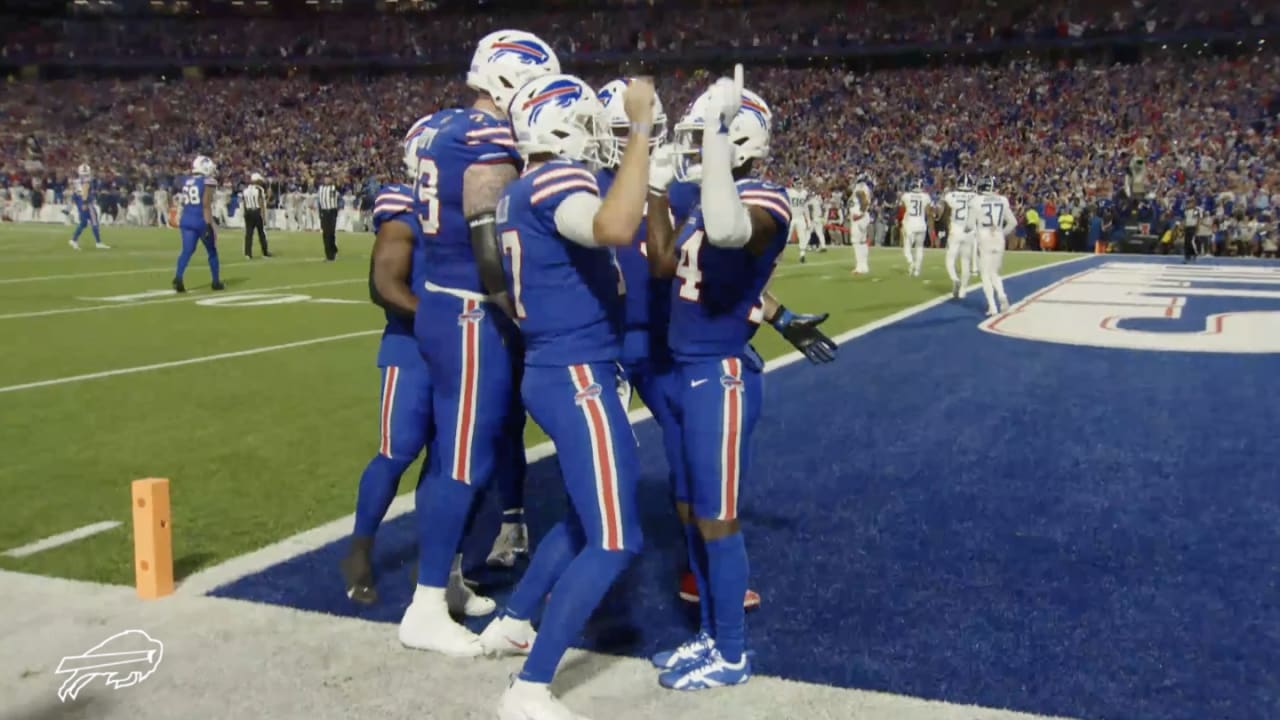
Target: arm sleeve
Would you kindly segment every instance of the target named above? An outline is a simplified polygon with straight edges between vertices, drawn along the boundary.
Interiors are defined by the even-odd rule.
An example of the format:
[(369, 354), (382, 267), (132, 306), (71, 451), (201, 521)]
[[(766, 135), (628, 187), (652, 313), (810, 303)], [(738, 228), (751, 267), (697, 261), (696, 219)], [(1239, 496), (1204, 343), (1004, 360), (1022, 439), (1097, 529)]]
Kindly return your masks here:
[(704, 225), (708, 242), (719, 247), (742, 248), (750, 241), (752, 232), (750, 216), (738, 193), (732, 174), (731, 149), (727, 134), (718, 132), (704, 132), (703, 147), (703, 177), (701, 191)]
[(570, 194), (558, 203), (553, 214), (553, 222), (558, 233), (573, 242), (586, 247), (597, 247), (593, 227), (595, 216), (602, 204), (601, 198), (587, 191), (578, 191)]

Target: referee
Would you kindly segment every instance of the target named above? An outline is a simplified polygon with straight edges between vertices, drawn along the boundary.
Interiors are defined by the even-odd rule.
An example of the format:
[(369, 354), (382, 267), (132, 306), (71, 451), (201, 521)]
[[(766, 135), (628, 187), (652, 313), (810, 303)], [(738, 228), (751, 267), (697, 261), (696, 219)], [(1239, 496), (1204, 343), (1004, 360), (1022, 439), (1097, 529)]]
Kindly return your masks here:
[(317, 197), (326, 261), (334, 261), (337, 255), (336, 236), (336, 224), (339, 202), (338, 190), (334, 184), (331, 175), (325, 174), (323, 183), (318, 187)]
[(244, 213), (245, 228), (244, 249), (244, 254), (246, 258), (252, 259), (252, 233), (256, 228), (263, 257), (271, 257), (267, 242), (263, 217), (263, 210), (266, 203), (266, 193), (263, 187), (264, 177), (255, 171), (251, 176), (250, 183), (242, 190), (241, 197)]

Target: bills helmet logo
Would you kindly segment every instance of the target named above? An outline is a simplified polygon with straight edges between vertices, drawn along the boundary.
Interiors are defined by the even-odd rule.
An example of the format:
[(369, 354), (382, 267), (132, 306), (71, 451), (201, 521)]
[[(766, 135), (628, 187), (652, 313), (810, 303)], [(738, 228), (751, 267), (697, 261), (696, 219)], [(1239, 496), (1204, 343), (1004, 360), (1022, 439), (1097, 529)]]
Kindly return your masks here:
[(543, 109), (550, 106), (557, 106), (563, 108), (569, 108), (576, 102), (582, 99), (584, 88), (580, 83), (570, 79), (559, 79), (550, 83), (528, 100), (523, 102), (521, 109), (529, 111), (528, 119), (531, 124), (537, 121), (538, 117)]
[(119, 689), (139, 684), (154, 673), (163, 658), (163, 644), (141, 630), (128, 630), (117, 634), (79, 655), (64, 657), (60, 662), (54, 674), (71, 674), (58, 689), (59, 699), (63, 702), (76, 699), (81, 690), (97, 678), (103, 678), (105, 684), (115, 689)]
[(521, 39), (496, 42), (492, 45), (493, 51), (489, 58), (490, 62), (505, 58), (513, 58), (524, 64), (531, 65), (540, 65), (549, 61), (550, 55), (546, 48), (534, 40)]

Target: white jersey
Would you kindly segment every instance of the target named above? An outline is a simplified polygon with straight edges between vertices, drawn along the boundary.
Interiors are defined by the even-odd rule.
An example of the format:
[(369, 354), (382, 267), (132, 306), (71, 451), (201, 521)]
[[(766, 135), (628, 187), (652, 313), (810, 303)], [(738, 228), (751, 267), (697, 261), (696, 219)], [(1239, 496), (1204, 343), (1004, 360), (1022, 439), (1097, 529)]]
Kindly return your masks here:
[(799, 187), (786, 189), (786, 193), (791, 206), (793, 222), (806, 219), (806, 205), (808, 198), (808, 192)]
[(815, 193), (809, 195), (806, 201), (807, 216), (810, 222), (814, 224), (820, 225), (824, 224), (823, 213), (823, 201), (820, 195)]
[(1017, 222), (1013, 211), (1007, 198), (997, 193), (975, 194), (970, 198), (965, 226), (969, 232), (977, 232), (981, 238), (1000, 238), (1001, 240), (1016, 228)]
[(864, 206), (856, 193), (848, 205), (847, 214), (848, 226), (851, 242), (856, 243), (867, 241), (872, 221), (870, 208)]
[(943, 201), (950, 211), (948, 237), (955, 237), (969, 234), (966, 228), (966, 222), (971, 199), (975, 196), (975, 192), (964, 190), (949, 191), (944, 196)]
[(903, 229), (908, 232), (927, 232), (927, 212), (932, 206), (932, 200), (927, 193), (916, 191), (911, 191), (901, 194), (900, 205), (906, 209), (903, 218)]

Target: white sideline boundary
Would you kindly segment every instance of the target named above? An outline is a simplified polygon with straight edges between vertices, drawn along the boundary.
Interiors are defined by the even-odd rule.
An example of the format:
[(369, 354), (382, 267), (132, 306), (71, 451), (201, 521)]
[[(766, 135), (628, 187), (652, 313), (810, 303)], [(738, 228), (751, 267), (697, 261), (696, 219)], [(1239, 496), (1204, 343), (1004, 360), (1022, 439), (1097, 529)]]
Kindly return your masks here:
[[(174, 271), (174, 267), (171, 265), (162, 267), (79, 273), (69, 273), (41, 276), (21, 277), (0, 279), (0, 285), (5, 285), (49, 281), (96, 278), (145, 274), (166, 273)], [(304, 259), (285, 260), (265, 259), (250, 261), (236, 261), (219, 264), (221, 268), (246, 266), (289, 265), (322, 262), (323, 258), (310, 258)]]
[(110, 370), (1, 387), (0, 394), (18, 391), (73, 383), (197, 364), (248, 356), (365, 336), (381, 334), (384, 329), (375, 329), (341, 334), (223, 353), (139, 366)]
[(120, 526), (122, 522), (113, 520), (111, 521), (101, 521), (68, 531), (43, 538), (28, 544), (5, 551), (2, 555), (13, 558), (23, 558), (34, 554), (65, 545)]
[[(350, 533), (354, 518), (353, 512), (312, 529), (304, 531), (257, 550), (228, 560), (192, 574), (179, 584), (176, 593), (182, 595), (202, 595), (216, 588), (346, 537)], [(837, 335), (833, 340), (842, 345), (852, 340), (911, 317), (950, 301), (950, 293), (901, 310), (888, 316)], [(413, 498), (411, 492), (396, 496), (383, 522), (400, 517), (413, 509)], [(1094, 255), (1080, 255), (1002, 276), (1007, 279), (1055, 268), (1089, 259)], [(549, 440), (526, 449), (527, 459), (530, 464), (553, 456), (556, 450)], [(793, 351), (766, 363), (766, 373), (794, 364), (804, 357), (799, 351)], [(634, 425), (652, 417), (647, 409), (641, 408), (628, 413), (628, 420)], [(976, 282), (970, 289), (981, 288)]]
[[(135, 302), (115, 302), (106, 304), (21, 312), (0, 315), (0, 320), (24, 319), (64, 315), (112, 309), (133, 308), (172, 303), (193, 302), (201, 298), (214, 295), (212, 290), (206, 291), (191, 291), (168, 298)], [(340, 279), (262, 288), (256, 288), (240, 291), (220, 292), (217, 297), (233, 297), (249, 293), (256, 294), (287, 290), (341, 285), (368, 282), (366, 277), (359, 278)]]

